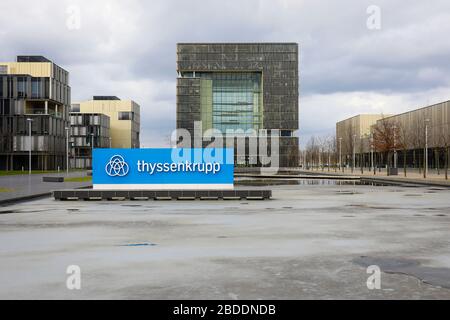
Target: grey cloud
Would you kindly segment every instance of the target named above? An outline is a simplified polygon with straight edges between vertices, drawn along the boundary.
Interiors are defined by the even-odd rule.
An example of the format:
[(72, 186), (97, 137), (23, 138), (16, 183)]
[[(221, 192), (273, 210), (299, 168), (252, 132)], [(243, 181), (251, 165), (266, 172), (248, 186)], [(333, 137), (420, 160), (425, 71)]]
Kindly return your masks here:
[[(168, 135), (175, 126), (175, 51), (177, 42), (202, 41), (294, 41), (300, 44), (300, 77), (301, 93), (300, 108), (301, 134), (318, 134), (334, 128), (333, 123), (344, 115), (340, 110), (346, 108), (352, 112), (363, 112), (382, 101), (391, 101), (382, 108), (392, 109), (392, 95), (402, 97), (402, 109), (413, 102), (418, 92), (422, 100), (434, 90), (446, 91), (450, 86), (450, 44), (447, 40), (450, 29), (450, 3), (446, 0), (435, 0), (432, 4), (422, 1), (355, 0), (333, 1), (293, 0), (211, 1), (128, 1), (46, 0), (32, 3), (24, 0), (2, 0), (2, 12), (10, 12), (0, 20), (0, 41), (2, 45), (0, 60), (12, 60), (16, 54), (43, 54), (71, 72), (72, 95), (74, 100), (86, 99), (95, 94), (113, 94), (138, 101), (142, 108), (142, 137), (145, 144), (154, 144), (162, 136)], [(377, 31), (367, 30), (367, 7), (373, 4), (380, 6), (382, 13), (382, 29)], [(66, 26), (68, 15), (66, 11), (69, 5), (78, 5), (81, 11), (81, 29), (69, 30)], [(360, 101), (360, 108), (349, 107), (344, 101), (365, 92)], [(326, 123), (317, 117), (316, 109), (324, 110), (327, 117)]]

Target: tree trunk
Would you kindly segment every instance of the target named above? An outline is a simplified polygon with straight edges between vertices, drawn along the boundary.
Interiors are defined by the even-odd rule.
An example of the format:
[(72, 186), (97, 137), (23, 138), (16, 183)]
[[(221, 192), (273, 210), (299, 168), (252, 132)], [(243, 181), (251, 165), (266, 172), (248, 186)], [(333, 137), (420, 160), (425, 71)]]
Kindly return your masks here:
[(361, 174), (363, 174), (363, 170), (364, 162), (363, 155), (361, 152), (359, 159), (360, 157), (360, 166)]
[(391, 166), (391, 155), (389, 151), (387, 153), (386, 165), (387, 163), (386, 168), (386, 175), (389, 176), (389, 169)]
[[(429, 165), (428, 164), (428, 152), (425, 151), (425, 150), (424, 148), (424, 153), (423, 168), (423, 174), (425, 179), (426, 177), (426, 176), (428, 169)], [(426, 160), (425, 158), (426, 156)]]
[(439, 148), (436, 148), (435, 151), (435, 161), (437, 169), (437, 174), (440, 175), (440, 163), (439, 159), (440, 161), (440, 152)]
[(404, 176), (407, 177), (407, 170), (406, 166), (407, 162), (406, 159), (407, 151), (408, 150), (404, 149), (404, 157), (403, 161), (404, 159), (403, 163), (404, 171)]
[(421, 160), (422, 162), (422, 157), (419, 157), (418, 160), (418, 164), (419, 174), (423, 173), (422, 172), (422, 165)]
[(445, 179), (448, 180), (448, 174), (449, 158), (449, 151), (450, 147), (447, 146), (445, 149), (445, 154), (446, 152), (445, 159)]
[(374, 152), (373, 157), (373, 172), (375, 176), (376, 174), (376, 163), (377, 163), (376, 159), (376, 155)]
[(380, 152), (379, 157), (379, 161), (380, 159), (378, 169), (379, 169), (379, 173), (381, 173), (381, 168), (383, 164), (384, 159), (383, 158), (383, 153)]

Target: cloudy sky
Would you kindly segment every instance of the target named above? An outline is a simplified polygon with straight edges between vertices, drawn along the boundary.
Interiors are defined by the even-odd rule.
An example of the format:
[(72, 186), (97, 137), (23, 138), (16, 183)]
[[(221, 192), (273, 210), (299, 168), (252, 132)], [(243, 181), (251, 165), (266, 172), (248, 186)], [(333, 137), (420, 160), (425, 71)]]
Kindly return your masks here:
[[(44, 55), (71, 72), (72, 101), (88, 99), (94, 95), (116, 95), (124, 99), (133, 99), (141, 105), (141, 142), (146, 147), (166, 146), (171, 132), (175, 127), (175, 96), (176, 60), (175, 51), (177, 42), (298, 42), (300, 47), (300, 135), (302, 144), (312, 135), (333, 134), (336, 121), (358, 113), (397, 113), (450, 99), (450, 0), (425, 1), (421, 0), (343, 0), (339, 1), (301, 0), (203, 0), (153, 1), (47, 0), (36, 1), (22, 0), (2, 0), (0, 6), (3, 14), (0, 20), (0, 61), (13, 61), (16, 55), (25, 54)], [(377, 19), (376, 8), (380, 8), (380, 20)]]

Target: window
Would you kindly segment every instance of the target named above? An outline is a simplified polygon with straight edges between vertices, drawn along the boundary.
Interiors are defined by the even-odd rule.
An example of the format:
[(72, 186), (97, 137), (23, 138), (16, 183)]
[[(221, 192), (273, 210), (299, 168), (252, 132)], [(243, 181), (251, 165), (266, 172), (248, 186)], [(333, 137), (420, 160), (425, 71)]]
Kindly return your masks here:
[(119, 120), (133, 120), (133, 112), (119, 112), (118, 119)]
[(27, 82), (26, 78), (22, 77), (18, 77), (17, 80), (17, 95), (19, 98), (23, 98), (26, 97), (26, 82)]
[(197, 75), (201, 80), (200, 87), (202, 121), (206, 125), (207, 129), (212, 128), (217, 129), (226, 134), (227, 130), (241, 130), (246, 131), (250, 129), (259, 130), (262, 125), (262, 76), (260, 72), (235, 72), (231, 73), (225, 72), (198, 72)]
[(80, 112), (80, 104), (72, 104), (71, 107), (71, 112)]

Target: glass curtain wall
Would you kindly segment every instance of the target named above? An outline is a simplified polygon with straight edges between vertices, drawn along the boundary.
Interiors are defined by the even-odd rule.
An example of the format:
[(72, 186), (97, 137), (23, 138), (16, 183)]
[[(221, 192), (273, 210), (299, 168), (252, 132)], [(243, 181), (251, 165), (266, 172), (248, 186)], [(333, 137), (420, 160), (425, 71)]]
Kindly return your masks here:
[(250, 129), (259, 130), (262, 126), (262, 78), (260, 72), (204, 72), (195, 74), (201, 79), (200, 85), (201, 107), (203, 130), (207, 130), (212, 128), (217, 129), (224, 133), (230, 130), (241, 130), (246, 131)]

